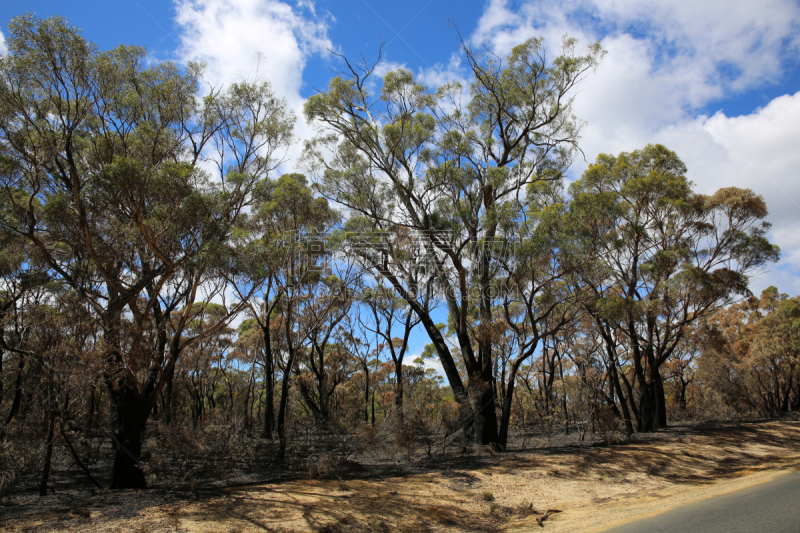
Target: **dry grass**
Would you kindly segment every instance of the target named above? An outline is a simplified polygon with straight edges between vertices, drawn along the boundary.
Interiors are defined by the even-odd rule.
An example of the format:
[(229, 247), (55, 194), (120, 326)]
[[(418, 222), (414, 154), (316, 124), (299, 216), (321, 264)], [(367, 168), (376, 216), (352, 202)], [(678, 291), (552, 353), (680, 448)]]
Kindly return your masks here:
[(588, 531), (694, 499), (742, 487), (800, 465), (800, 422), (777, 421), (760, 423), (725, 424), (711, 428), (674, 428), (655, 439), (610, 447), (565, 447), (533, 452), (502, 454), (482, 459), (480, 467), (465, 467), (377, 479), (306, 479), (270, 484), (225, 489), (194, 499), (150, 491), (134, 494), (102, 492), (79, 501), (58, 500), (59, 495), (16, 500), (17, 506), (1, 509), (9, 518), (0, 519), (0, 529), (12, 531), (121, 531), (248, 532), (252, 531), (387, 532), (439, 532), (524, 531), (539, 530), (534, 512), (560, 508), (564, 512), (551, 516), (543, 525), (549, 531)]

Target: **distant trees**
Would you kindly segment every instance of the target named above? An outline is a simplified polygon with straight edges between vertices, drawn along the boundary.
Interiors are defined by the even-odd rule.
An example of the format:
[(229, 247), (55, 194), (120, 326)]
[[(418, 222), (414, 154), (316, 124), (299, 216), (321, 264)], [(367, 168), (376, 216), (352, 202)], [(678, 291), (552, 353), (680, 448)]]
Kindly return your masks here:
[(722, 310), (706, 320), (700, 331), (701, 354), (698, 373), (710, 395), (719, 395), (723, 403), (740, 415), (753, 410), (763, 416), (779, 416), (789, 412), (797, 412), (800, 408), (800, 298), (779, 293), (775, 286), (763, 290), (760, 298), (753, 297)]
[[(405, 357), (409, 349), (409, 341), (412, 330), (419, 325), (419, 319), (403, 299), (396, 296), (393, 290), (381, 284), (362, 290), (360, 297), (365, 309), (364, 314), (368, 316), (362, 323), (365, 330), (375, 336), (377, 346), (375, 355), (379, 356), (381, 351), (389, 352), (394, 370), (395, 385), (394, 392), (394, 403), (397, 416), (402, 423), (404, 416), (404, 377), (403, 368)], [(420, 294), (423, 308), (428, 310), (430, 303)], [(401, 330), (397, 331), (397, 324), (402, 326)], [(395, 336), (398, 332), (402, 336)]]

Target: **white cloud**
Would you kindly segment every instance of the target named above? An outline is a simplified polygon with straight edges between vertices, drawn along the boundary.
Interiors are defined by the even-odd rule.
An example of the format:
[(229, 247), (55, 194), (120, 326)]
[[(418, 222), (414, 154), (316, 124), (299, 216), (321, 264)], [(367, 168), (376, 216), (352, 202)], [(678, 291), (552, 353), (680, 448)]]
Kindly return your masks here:
[(639, 0), (590, 0), (550, 3), (526, 1), (512, 9), (506, 0), (490, 0), (472, 39), (476, 43), (489, 43), (497, 52), (506, 53), (513, 46), (532, 36), (544, 36), (551, 49), (566, 32), (586, 43), (600, 38), (608, 54), (597, 70), (581, 87), (581, 93), (576, 101), (576, 113), (590, 124), (584, 132), (584, 147), (589, 154), (598, 143), (606, 153), (632, 148), (631, 142), (664, 126), (692, 116), (695, 110), (734, 91), (755, 87), (779, 79), (783, 63), (793, 60), (800, 47), (800, 6), (791, 0), (770, 0), (767, 6), (745, 0), (700, 2), (684, 0), (667, 1), (656, 4)]
[(388, 72), (400, 69), (409, 69), (405, 63), (401, 63), (385, 60), (383, 60), (376, 64), (374, 71), (374, 75), (378, 77), (383, 78)]
[(460, 52), (452, 54), (449, 60), (446, 64), (437, 64), (432, 67), (421, 68), (418, 77), (421, 82), (432, 88), (437, 87), (452, 82), (459, 82), (467, 88), (469, 87), (469, 80), (465, 77), (465, 66), (463, 56)]
[[(313, 3), (304, 0), (295, 7), (277, 0), (176, 0), (177, 12), (176, 20), (182, 29), (179, 56), (180, 61), (201, 61), (207, 64), (205, 78), (213, 85), (217, 86), (261, 75), (270, 80), (278, 96), (286, 99), (289, 108), (294, 111), (298, 119), (294, 133), (301, 139), (309, 137), (312, 132), (306, 125), (302, 115), (303, 98), (300, 93), (303, 73), (307, 58), (312, 54), (325, 53), (333, 46), (327, 36), (327, 20), (316, 15)], [(298, 160), (301, 142), (295, 142), (288, 155), (290, 168)]]
[[(800, 49), (799, 19), (800, 6), (791, 0), (768, 0), (756, 3), (745, 0), (711, 0), (704, 2), (689, 0), (674, 0), (655, 3), (642, 0), (575, 0), (545, 3), (537, 0), (523, 1), (513, 10), (507, 0), (490, 0), (473, 37), (477, 42), (489, 42), (499, 50), (507, 51), (512, 46), (533, 35), (559, 36), (566, 32), (584, 39), (611, 38), (626, 34), (634, 36), (650, 55), (654, 70), (664, 69), (675, 72), (688, 62), (704, 71), (705, 77), (697, 78), (697, 86), (718, 85), (739, 89), (780, 77), (782, 61)], [(613, 43), (606, 47), (613, 53)]]
[[(533, 36), (544, 36), (553, 57), (552, 45), (566, 32), (586, 43), (599, 38), (608, 53), (596, 72), (582, 83), (574, 104), (577, 117), (587, 122), (582, 132), (581, 146), (590, 162), (600, 153), (615, 154), (644, 147), (647, 143), (662, 143), (676, 151), (686, 163), (697, 190), (707, 193), (724, 186), (748, 187), (765, 197), (773, 224), (771, 239), (782, 247), (782, 261), (752, 284), (757, 291), (771, 284), (793, 294), (800, 293), (800, 189), (800, 150), (800, 130), (796, 129), (800, 116), (800, 94), (782, 96), (748, 115), (729, 117), (720, 112), (710, 117), (697, 116), (697, 109), (738, 92), (778, 81), (787, 62), (794, 62), (800, 47), (800, 5), (790, 0), (771, 0), (760, 2), (712, 0), (708, 2), (673, 0), (655, 4), (641, 0), (585, 0), (551, 3), (527, 1), (512, 5), (505, 0), (490, 0), (471, 41), (490, 44), (497, 52), (507, 53), (511, 47)], [(573, 169), (576, 178), (587, 165), (581, 161)]]
[(431, 358), (423, 360), (423, 368), (426, 370), (430, 369), (434, 370), (436, 375), (446, 379), (446, 374), (442, 364), (438, 358)]
[(5, 42), (5, 38), (2, 32), (0, 32), (0, 56), (5, 55), (9, 54), (8, 53), (7, 47)]
[(680, 155), (688, 167), (688, 177), (694, 181), (699, 192), (711, 193), (721, 187), (734, 186), (752, 189), (764, 197), (770, 212), (767, 220), (773, 223), (770, 238), (783, 249), (780, 268), (772, 267), (769, 274), (757, 279), (753, 286), (759, 290), (769, 285), (776, 285), (782, 290), (796, 294), (800, 293), (800, 235), (797, 229), (800, 224), (800, 175), (800, 130), (796, 127), (800, 120), (800, 92), (793, 95), (786, 95), (775, 99), (766, 106), (749, 115), (729, 117), (720, 112), (710, 117), (703, 116), (664, 128), (655, 134), (652, 140), (664, 143)]
[[(797, 20), (800, 16), (800, 5), (790, 0), (766, 0), (761, 2), (718, 0), (699, 2), (692, 0), (674, 0), (655, 4), (634, 0), (597, 0), (597, 12), (604, 18), (614, 18), (625, 24), (634, 24), (641, 21), (652, 33), (650, 39), (657, 39), (661, 44), (673, 47), (678, 55), (691, 57), (693, 62), (702, 65), (709, 72), (720, 66), (733, 65), (742, 71), (730, 82), (731, 88), (740, 88), (764, 82), (764, 78), (777, 79), (781, 72), (781, 59), (799, 48)], [(721, 82), (712, 75), (711, 81)]]
[[(438, 356), (435, 355), (428, 358), (424, 358), (422, 362), (422, 368), (425, 370), (433, 370), (436, 375), (446, 379), (446, 374), (443, 366)], [(413, 352), (410, 356), (406, 356), (404, 366), (416, 366), (414, 362), (419, 358), (422, 358), (423, 349), (421, 348)], [(420, 332), (424, 337), (427, 334), (420, 328)]]
[(288, 98), (298, 94), (302, 83), (302, 72), (309, 54), (324, 51), (331, 46), (326, 34), (327, 27), (324, 21), (313, 20), (299, 9), (275, 0), (180, 0), (177, 5), (177, 23), (182, 26), (181, 43), (181, 59), (207, 62), (208, 78), (217, 83), (229, 83), (254, 74), (256, 54), (261, 54), (261, 73), (269, 78), (278, 91)]

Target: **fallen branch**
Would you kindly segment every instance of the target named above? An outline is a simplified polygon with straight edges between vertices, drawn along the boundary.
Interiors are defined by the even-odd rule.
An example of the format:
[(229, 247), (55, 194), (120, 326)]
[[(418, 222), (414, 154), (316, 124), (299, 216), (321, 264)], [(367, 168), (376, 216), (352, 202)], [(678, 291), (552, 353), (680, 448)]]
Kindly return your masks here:
[(540, 527), (544, 527), (543, 523), (551, 514), (560, 513), (561, 511), (562, 510), (553, 509), (549, 509), (545, 511), (544, 515), (538, 518), (537, 517), (537, 522)]
[(84, 473), (90, 482), (91, 481), (97, 488), (102, 489), (103, 487), (95, 479), (91, 474), (88, 468), (80, 459), (77, 453), (67, 435), (62, 424), (60, 427), (60, 433), (62, 437), (66, 443), (71, 454), (76, 464)]

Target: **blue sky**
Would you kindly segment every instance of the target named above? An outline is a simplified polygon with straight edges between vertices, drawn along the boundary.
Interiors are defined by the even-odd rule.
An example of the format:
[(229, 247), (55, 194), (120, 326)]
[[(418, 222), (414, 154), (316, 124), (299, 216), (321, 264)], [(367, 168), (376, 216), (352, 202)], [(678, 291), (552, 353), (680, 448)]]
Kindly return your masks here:
[[(27, 10), (44, 17), (59, 13), (84, 30), (84, 36), (106, 50), (121, 43), (147, 46), (154, 60), (206, 61), (208, 82), (216, 85), (264, 73), (299, 116), (304, 99), (326, 83), (340, 65), (327, 50), (333, 49), (350, 57), (374, 58), (382, 39), (385, 43), (383, 70), (404, 65), (431, 86), (449, 80), (466, 80), (458, 54), (458, 31), (471, 45), (487, 45), (502, 54), (529, 37), (543, 35), (555, 53), (560, 37), (567, 33), (586, 43), (599, 39), (608, 53), (598, 70), (584, 81), (574, 103), (577, 116), (586, 122), (582, 132), (582, 147), (589, 162), (599, 154), (633, 150), (655, 141), (666, 145), (681, 155), (698, 190), (709, 193), (723, 186), (749, 187), (766, 198), (773, 227), (770, 237), (783, 249), (782, 260), (751, 283), (756, 292), (771, 284), (790, 294), (800, 294), (800, 59), (800, 3), (794, 0), (664, 0), (659, 3), (639, 0), (489, 0), (485, 1), (411, 0), (400, 2), (311, 0), (176, 0), (56, 1), (24, 0), (0, 3), (0, 32), (8, 36), (7, 22)], [(309, 138), (314, 130), (300, 119), (296, 133), (300, 139)], [(579, 159), (572, 169), (577, 178), (588, 163)], [(419, 337), (414, 351), (420, 352), (423, 338)], [(290, 152), (289, 168), (299, 153)]]
[[(361, 54), (370, 59), (374, 57), (382, 39), (386, 44), (384, 58), (393, 63), (402, 64), (414, 70), (440, 67), (450, 62), (458, 47), (457, 29), (467, 38), (474, 37), (479, 23), (491, 17), (491, 12), (503, 10), (523, 18), (531, 6), (541, 6), (540, 2), (502, 2), (427, 0), (411, 0), (402, 3), (359, 0), (319, 0), (315, 2), (285, 3), (299, 16), (322, 27), (322, 35), (333, 48), (351, 57)], [(262, 7), (281, 3), (271, 1), (247, 1), (169, 2), (150, 0), (134, 0), (66, 2), (62, 0), (26, 0), (19, 2), (7, 2), (0, 6), (0, 31), (7, 33), (6, 23), (13, 17), (29, 10), (42, 17), (58, 14), (68, 17), (73, 24), (84, 29), (85, 35), (103, 48), (110, 48), (120, 43), (146, 46), (155, 59), (181, 60), (182, 41), (187, 35), (187, 27), (177, 16), (180, 6), (219, 5), (222, 11), (240, 9), (242, 18)], [(527, 21), (527, 26), (536, 30), (579, 28), (592, 39), (613, 39), (621, 35), (630, 35), (641, 41), (655, 44), (652, 56), (686, 53), (686, 45), (672, 35), (659, 34), (654, 11), (647, 17), (648, 4), (644, 2), (607, 2), (607, 4), (631, 4), (645, 6), (645, 17), (635, 9), (633, 18), (602, 11), (600, 2), (568, 2), (563, 6), (548, 3), (548, 11), (560, 11), (565, 15), (562, 21), (553, 16)], [(751, 113), (779, 96), (800, 91), (800, 71), (797, 60), (797, 34), (799, 21), (791, 16), (790, 21), (794, 31), (781, 32), (783, 53), (781, 69), (742, 88), (731, 88), (690, 111), (712, 115), (721, 109), (728, 117)], [(331, 60), (322, 48), (306, 55), (300, 93), (304, 98), (325, 84), (330, 75)], [(759, 2), (758, 11), (774, 11), (776, 20), (782, 19), (782, 13), (797, 11), (795, 2)], [(736, 62), (722, 61), (716, 70), (705, 72), (707, 76), (724, 78), (742, 72)], [(733, 33), (740, 29), (743, 43), (754, 44), (758, 39), (748, 39), (745, 34), (754, 22), (744, 13), (739, 28), (729, 22), (728, 28)], [(504, 34), (525, 34), (525, 25), (517, 22), (493, 25)], [(262, 34), (251, 52), (270, 53), (270, 35)], [(242, 57), (236, 63), (252, 62), (252, 57)], [(765, 33), (772, 31), (773, 27), (766, 23), (762, 26)], [(227, 25), (236, 27), (236, 18), (232, 16)], [(714, 17), (705, 23), (713, 26)]]

